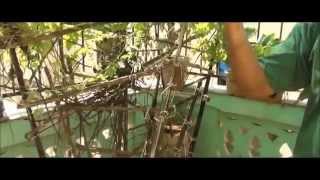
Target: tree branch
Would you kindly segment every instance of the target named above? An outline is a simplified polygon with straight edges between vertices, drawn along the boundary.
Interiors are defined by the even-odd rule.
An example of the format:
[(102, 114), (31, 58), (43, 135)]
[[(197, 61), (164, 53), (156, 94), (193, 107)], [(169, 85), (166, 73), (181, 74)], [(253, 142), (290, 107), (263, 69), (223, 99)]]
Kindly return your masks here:
[(31, 36), (21, 37), (21, 39), (13, 42), (12, 37), (0, 37), (0, 49), (14, 48), (18, 46), (25, 46), (29, 44), (32, 44), (41, 42), (41, 41), (53, 39), (53, 38), (76, 32), (82, 30), (89, 28), (93, 26), (101, 24), (102, 23), (87, 23), (79, 25), (78, 25), (74, 27), (61, 30), (57, 30), (57, 31), (40, 34), (41, 35)]

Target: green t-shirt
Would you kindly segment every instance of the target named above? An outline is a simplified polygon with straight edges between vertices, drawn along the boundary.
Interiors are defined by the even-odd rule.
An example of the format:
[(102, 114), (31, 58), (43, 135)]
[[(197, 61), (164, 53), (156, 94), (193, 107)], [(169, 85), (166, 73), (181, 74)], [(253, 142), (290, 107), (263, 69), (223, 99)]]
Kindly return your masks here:
[(272, 49), (271, 55), (261, 59), (260, 63), (263, 68), (274, 91), (279, 92), (287, 90), (296, 90), (304, 88), (309, 90), (308, 101), (301, 128), (298, 135), (294, 152), (294, 157), (309, 157), (320, 156), (320, 23), (302, 23), (296, 25), (286, 40)]

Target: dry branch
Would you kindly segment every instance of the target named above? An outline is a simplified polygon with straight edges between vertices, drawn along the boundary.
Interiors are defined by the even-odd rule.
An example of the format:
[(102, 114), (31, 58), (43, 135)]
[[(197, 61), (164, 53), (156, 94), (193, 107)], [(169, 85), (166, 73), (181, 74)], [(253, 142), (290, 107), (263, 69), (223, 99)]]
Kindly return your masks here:
[(86, 23), (84, 24), (78, 25), (74, 27), (70, 28), (62, 29), (64, 30), (59, 30), (52, 32), (44, 33), (39, 35), (33, 36), (28, 36), (24, 37), (17, 41), (12, 41), (11, 43), (11, 38), (13, 37), (0, 37), (0, 49), (14, 48), (20, 46), (25, 46), (29, 44), (39, 43), (40, 42), (46, 40), (50, 40), (56, 37), (58, 37), (67, 34), (72, 33), (85, 29), (89, 28), (96, 25), (100, 24), (102, 23)]
[[(136, 79), (145, 76), (150, 75), (158, 70), (154, 68), (149, 68), (142, 72), (139, 72), (131, 75), (125, 76), (115, 79), (108, 81), (98, 82), (94, 84), (92, 83), (83, 89), (78, 90), (78, 89), (66, 92), (65, 92), (61, 95), (56, 96), (52, 96), (48, 98), (45, 99), (45, 102), (48, 103), (55, 101), (58, 101), (68, 97), (75, 96), (81, 93), (83, 93), (94, 89), (103, 88), (109, 88), (116, 85), (120, 85), (126, 83), (127, 83), (133, 79), (134, 78)], [(35, 106), (42, 104), (43, 104), (43, 101), (41, 100), (39, 101), (35, 101), (31, 102), (27, 101), (24, 101), (19, 104), (18, 103), (18, 108), (30, 107)]]
[[(16, 76), (19, 84), (19, 87), (20, 91), (24, 92), (26, 89), (25, 83), (23, 77), (23, 73), (20, 67), (19, 60), (18, 60), (16, 52), (14, 48), (11, 48), (9, 52), (10, 52), (10, 55), (11, 61), (15, 69)], [(35, 121), (31, 108), (26, 108), (30, 125), (32, 130), (35, 134), (37, 134), (37, 130), (36, 132), (37, 127)], [(35, 142), (39, 157), (45, 157), (45, 152), (40, 138), (36, 135), (35, 136)], [(22, 99), (26, 99), (27, 97), (26, 95), (22, 95)]]
[(60, 108), (64, 110), (68, 110), (70, 109), (74, 110), (91, 111), (146, 111), (147, 109), (147, 107), (143, 106), (127, 107), (117, 106), (112, 106), (98, 105), (94, 105), (76, 104), (68, 104), (61, 107)]

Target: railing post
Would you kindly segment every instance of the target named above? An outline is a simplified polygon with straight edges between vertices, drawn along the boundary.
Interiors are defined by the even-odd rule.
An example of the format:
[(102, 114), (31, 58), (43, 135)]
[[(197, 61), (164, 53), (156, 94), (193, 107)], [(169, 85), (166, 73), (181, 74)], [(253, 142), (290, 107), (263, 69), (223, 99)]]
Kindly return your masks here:
[(260, 23), (262, 22), (258, 22), (257, 35), (257, 42), (259, 40), (260, 32)]
[(281, 22), (280, 29), (280, 38), (279, 36), (280, 42), (282, 40), (283, 26), (283, 24), (285, 23)]

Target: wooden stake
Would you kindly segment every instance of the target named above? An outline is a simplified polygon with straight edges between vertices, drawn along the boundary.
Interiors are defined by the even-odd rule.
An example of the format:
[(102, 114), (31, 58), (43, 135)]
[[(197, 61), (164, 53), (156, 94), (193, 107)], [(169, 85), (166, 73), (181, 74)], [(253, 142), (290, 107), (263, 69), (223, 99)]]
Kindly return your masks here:
[[(9, 51), (12, 63), (14, 67), (16, 74), (17, 79), (19, 84), (20, 91), (24, 92), (26, 89), (24, 82), (23, 75), (23, 73), (20, 67), (20, 65), (17, 57), (16, 52), (14, 48), (11, 48)], [(35, 135), (35, 142), (39, 157), (45, 157), (45, 152), (42, 145), (41, 140), (39, 137), (40, 136)], [(33, 114), (31, 108), (26, 108), (31, 128), (34, 133), (37, 134), (36, 128), (37, 128)], [(24, 101), (27, 97), (26, 95), (22, 95), (22, 99), (24, 99)]]

